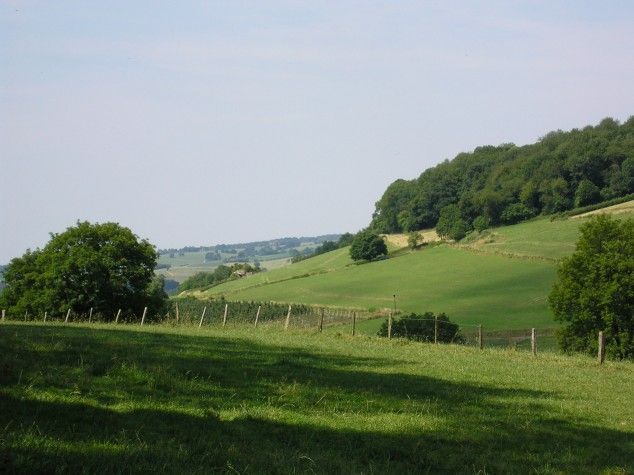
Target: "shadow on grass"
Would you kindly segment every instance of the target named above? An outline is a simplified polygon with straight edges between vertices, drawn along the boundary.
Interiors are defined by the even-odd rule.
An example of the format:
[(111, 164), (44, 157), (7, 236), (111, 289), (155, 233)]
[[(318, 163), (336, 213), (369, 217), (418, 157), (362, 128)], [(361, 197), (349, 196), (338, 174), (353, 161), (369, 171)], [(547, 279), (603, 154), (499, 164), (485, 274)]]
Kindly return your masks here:
[[(362, 358), (273, 346), (237, 339), (186, 336), (118, 330), (95, 332), (86, 328), (4, 327), (1, 337), (3, 352), (0, 361), (0, 472), (130, 472), (333, 473), (540, 472), (557, 471), (580, 473), (629, 466), (634, 455), (629, 434), (550, 417), (541, 412), (544, 399), (553, 395), (538, 391), (481, 386), (410, 374), (373, 372), (389, 369), (395, 362), (386, 358)], [(408, 420), (402, 429), (382, 427), (381, 415)], [(217, 413), (234, 410), (241, 414), (233, 419), (218, 417)], [(441, 423), (425, 425), (432, 419)]]

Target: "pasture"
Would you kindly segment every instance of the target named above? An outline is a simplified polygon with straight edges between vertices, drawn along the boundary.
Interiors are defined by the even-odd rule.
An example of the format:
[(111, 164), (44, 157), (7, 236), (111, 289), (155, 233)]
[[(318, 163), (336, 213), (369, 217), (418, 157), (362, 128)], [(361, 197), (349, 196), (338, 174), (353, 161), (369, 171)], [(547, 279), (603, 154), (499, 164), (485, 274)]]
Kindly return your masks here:
[[(282, 274), (290, 277), (276, 282), (271, 272), (214, 287), (203, 293), (208, 296), (224, 296), (230, 300), (268, 300), (375, 310), (393, 307), (393, 294), (397, 294), (397, 308), (404, 312), (419, 312), (430, 311), (447, 313), (453, 321), (463, 324), (483, 324), (489, 329), (539, 327), (554, 326), (546, 301), (546, 297), (554, 280), (555, 271), (552, 263), (539, 260), (519, 260), (497, 255), (484, 255), (446, 245), (411, 252), (386, 260), (360, 265), (345, 265), (349, 260), (347, 248), (320, 256), (324, 262), (331, 254), (333, 269), (328, 271), (321, 265), (322, 272), (302, 277), (301, 273), (292, 279), (292, 271), (301, 271), (293, 265), (276, 272), (275, 278)], [(298, 263), (307, 270), (311, 260)]]
[(0, 471), (16, 472), (129, 473), (441, 473), (627, 473), (634, 468), (634, 408), (630, 402), (634, 386), (633, 364), (610, 362), (601, 367), (591, 358), (509, 351), (320, 334), (298, 331), (280, 332), (278, 327), (228, 326), (224, 328), (172, 328), (165, 326), (25, 324), (7, 323), (0, 326)]
[[(530, 328), (551, 328), (556, 326), (547, 303), (547, 297), (555, 278), (557, 260), (573, 252), (580, 227), (587, 219), (557, 219), (541, 218), (511, 226), (501, 227), (474, 234), (459, 244), (436, 244), (411, 251), (405, 248), (396, 249), (396, 243), (404, 243), (405, 235), (399, 235), (390, 240), (391, 259), (360, 265), (353, 264), (348, 255), (348, 248), (341, 249), (280, 269), (243, 279), (229, 282), (194, 295), (201, 297), (225, 297), (230, 300), (269, 300), (279, 302), (298, 302), (316, 305), (356, 308), (373, 311), (392, 307), (392, 295), (397, 294), (397, 308), (404, 312), (446, 312), (452, 320), (464, 325), (483, 324), (487, 330)], [(374, 333), (381, 323), (365, 321), (360, 326), (360, 332)], [(621, 213), (618, 217), (631, 217), (632, 213)]]

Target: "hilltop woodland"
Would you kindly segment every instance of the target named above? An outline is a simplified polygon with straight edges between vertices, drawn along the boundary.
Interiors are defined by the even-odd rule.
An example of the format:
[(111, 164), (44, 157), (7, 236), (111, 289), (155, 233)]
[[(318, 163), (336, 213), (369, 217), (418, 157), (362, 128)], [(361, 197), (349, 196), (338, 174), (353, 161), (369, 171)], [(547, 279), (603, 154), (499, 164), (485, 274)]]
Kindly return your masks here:
[(481, 230), (493, 225), (517, 223), (540, 214), (552, 214), (624, 196), (634, 192), (634, 116), (622, 124), (607, 117), (596, 127), (550, 132), (534, 144), (519, 146), (512, 144), (479, 147), (470, 153), (463, 153), (423, 172), (417, 179), (407, 180), (399, 179), (391, 184), (377, 203), (370, 227), (379, 233), (396, 233), (414, 231), (439, 226), (439, 235), (459, 240), (471, 229)]

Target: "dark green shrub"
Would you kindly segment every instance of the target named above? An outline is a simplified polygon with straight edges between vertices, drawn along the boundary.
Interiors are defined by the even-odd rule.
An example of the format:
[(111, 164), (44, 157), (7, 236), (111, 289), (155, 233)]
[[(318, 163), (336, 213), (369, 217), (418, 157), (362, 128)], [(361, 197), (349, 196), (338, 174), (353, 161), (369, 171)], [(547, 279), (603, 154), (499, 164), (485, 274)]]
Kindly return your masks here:
[[(427, 312), (421, 315), (414, 313), (393, 320), (392, 325), (392, 337), (405, 338), (418, 341), (433, 342), (436, 322), (436, 316), (438, 322), (438, 330), (437, 341), (443, 343), (463, 343), (465, 339), (460, 335), (459, 326), (451, 321), (443, 312), (435, 316), (432, 312)], [(388, 334), (388, 322), (386, 319), (376, 335), (386, 337)]]
[(387, 255), (387, 247), (382, 237), (370, 230), (366, 230), (358, 233), (352, 242), (350, 249), (350, 255), (353, 260), (358, 261), (365, 260), (370, 261), (382, 256)]

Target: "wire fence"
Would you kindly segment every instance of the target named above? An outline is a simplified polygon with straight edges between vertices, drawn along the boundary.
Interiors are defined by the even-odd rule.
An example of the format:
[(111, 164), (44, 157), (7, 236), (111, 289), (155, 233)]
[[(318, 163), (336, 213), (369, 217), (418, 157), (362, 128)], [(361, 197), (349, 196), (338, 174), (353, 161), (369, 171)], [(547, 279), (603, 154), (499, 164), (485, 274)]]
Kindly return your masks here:
[(70, 308), (65, 312), (35, 314), (26, 312), (22, 315), (8, 314), (3, 310), (1, 320), (5, 321), (81, 323), (150, 324), (164, 324), (205, 327), (238, 324), (252, 324), (256, 326), (279, 326), (287, 328), (321, 331), (328, 330), (355, 335), (377, 335), (389, 338), (403, 338), (424, 342), (454, 344), (479, 347), (510, 348), (520, 351), (536, 351), (537, 346), (542, 350), (557, 350), (556, 330), (552, 328), (537, 329), (485, 330), (482, 325), (453, 323), (443, 316), (418, 317), (391, 315), (389, 310), (371, 312), (359, 309), (323, 307), (300, 304), (291, 305), (272, 302), (244, 302), (217, 300), (179, 299), (172, 302), (166, 314), (148, 314), (146, 307), (142, 312), (121, 311), (106, 313), (94, 312), (90, 309), (84, 312), (73, 312)]

